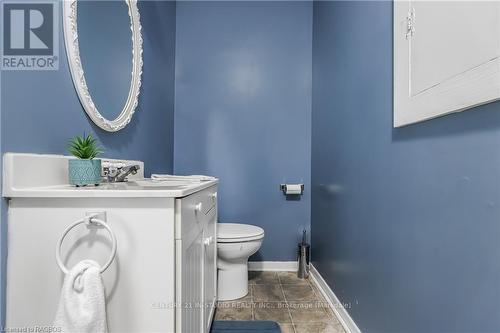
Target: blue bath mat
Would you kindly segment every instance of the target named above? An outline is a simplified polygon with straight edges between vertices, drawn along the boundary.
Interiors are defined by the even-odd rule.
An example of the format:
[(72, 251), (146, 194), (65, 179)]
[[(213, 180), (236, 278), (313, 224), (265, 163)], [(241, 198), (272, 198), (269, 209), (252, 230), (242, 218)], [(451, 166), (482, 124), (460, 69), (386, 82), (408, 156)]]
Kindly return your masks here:
[(211, 329), (210, 333), (254, 333), (258, 332), (267, 333), (281, 333), (281, 329), (277, 323), (272, 321), (214, 321)]

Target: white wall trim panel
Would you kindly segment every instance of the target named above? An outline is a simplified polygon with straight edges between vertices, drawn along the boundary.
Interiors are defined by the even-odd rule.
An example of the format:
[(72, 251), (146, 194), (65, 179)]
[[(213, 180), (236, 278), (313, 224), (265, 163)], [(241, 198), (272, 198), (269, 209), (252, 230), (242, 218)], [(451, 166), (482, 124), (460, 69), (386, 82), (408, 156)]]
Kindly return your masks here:
[(464, 110), (500, 99), (500, 2), (492, 1), (431, 1), (399, 0), (394, 3), (394, 128), (430, 119), (447, 114)]

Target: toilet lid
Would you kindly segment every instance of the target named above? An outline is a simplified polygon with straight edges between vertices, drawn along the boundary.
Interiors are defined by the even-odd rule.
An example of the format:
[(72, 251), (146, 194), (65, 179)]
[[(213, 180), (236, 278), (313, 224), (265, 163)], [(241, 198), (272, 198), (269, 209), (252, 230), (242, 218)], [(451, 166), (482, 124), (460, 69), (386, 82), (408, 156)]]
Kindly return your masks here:
[(217, 226), (218, 229), (217, 232), (218, 241), (223, 242), (228, 242), (249, 241), (262, 238), (264, 234), (264, 230), (257, 226), (249, 225), (245, 224), (229, 223), (219, 223)]

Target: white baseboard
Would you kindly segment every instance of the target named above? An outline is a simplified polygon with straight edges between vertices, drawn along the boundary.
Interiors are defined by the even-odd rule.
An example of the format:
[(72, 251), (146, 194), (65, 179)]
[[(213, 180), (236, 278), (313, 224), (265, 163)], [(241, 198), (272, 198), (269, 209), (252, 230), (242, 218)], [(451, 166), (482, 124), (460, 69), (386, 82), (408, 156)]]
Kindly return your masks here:
[(311, 263), (310, 268), (310, 276), (313, 280), (316, 285), (327, 301), (347, 333), (361, 333), (360, 329), (357, 326), (343, 305), (323, 278)]
[(298, 271), (298, 263), (295, 261), (261, 261), (259, 262), (249, 262), (248, 267), (249, 271)]

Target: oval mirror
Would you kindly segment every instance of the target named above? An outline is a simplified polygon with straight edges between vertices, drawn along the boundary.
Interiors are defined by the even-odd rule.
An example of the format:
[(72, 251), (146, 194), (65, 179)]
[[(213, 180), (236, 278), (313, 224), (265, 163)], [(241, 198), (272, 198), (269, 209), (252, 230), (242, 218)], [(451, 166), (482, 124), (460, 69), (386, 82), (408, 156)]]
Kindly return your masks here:
[(84, 110), (95, 124), (106, 131), (114, 132), (124, 128), (130, 121), (137, 106), (140, 89), (142, 69), (142, 45), (141, 28), (136, 0), (119, 1), (115, 0), (71, 0), (63, 1), (64, 11), (64, 27), (66, 51), (74, 85)]

